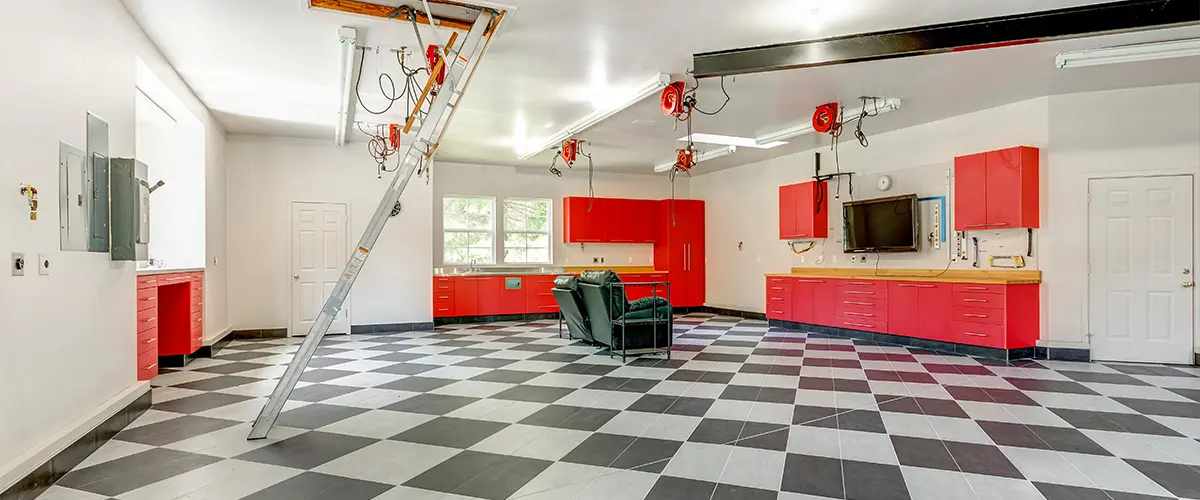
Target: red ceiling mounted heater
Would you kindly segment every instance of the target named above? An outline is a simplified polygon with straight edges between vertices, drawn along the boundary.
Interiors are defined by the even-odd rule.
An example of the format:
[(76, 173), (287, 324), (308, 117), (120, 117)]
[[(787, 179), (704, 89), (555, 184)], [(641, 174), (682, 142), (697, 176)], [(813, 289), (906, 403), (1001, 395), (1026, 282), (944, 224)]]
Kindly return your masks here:
[(833, 133), (838, 126), (838, 104), (835, 102), (818, 106), (813, 116), (812, 121), (813, 129), (819, 133)]

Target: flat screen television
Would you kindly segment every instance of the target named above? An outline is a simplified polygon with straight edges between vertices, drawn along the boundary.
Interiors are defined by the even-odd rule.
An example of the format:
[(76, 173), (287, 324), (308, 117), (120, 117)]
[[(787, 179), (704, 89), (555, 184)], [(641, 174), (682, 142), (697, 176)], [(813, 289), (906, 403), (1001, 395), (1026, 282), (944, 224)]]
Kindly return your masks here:
[(918, 252), (918, 197), (913, 194), (848, 202), (843, 204), (844, 252), (851, 253)]

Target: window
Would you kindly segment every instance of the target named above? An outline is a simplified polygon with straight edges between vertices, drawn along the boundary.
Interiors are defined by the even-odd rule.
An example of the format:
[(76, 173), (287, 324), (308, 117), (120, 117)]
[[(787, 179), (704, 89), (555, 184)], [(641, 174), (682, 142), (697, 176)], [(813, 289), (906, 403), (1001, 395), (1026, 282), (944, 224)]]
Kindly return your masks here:
[(477, 264), (495, 264), (494, 243), (495, 226), (494, 221), (495, 199), (490, 197), (474, 197), (448, 196), (443, 198), (443, 231), (444, 235), (443, 256), (443, 264), (469, 264), (473, 261)]
[(504, 233), (503, 259), (505, 264), (551, 264), (551, 201), (544, 199), (528, 199), (510, 198), (503, 201)]

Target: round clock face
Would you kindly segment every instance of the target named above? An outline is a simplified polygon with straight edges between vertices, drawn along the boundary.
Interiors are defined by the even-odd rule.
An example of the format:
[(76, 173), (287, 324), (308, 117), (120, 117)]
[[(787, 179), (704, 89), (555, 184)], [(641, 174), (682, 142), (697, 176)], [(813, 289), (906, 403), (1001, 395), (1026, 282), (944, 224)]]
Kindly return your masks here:
[(878, 178), (877, 186), (880, 191), (885, 191), (889, 190), (892, 186), (893, 180), (889, 175), (883, 175)]

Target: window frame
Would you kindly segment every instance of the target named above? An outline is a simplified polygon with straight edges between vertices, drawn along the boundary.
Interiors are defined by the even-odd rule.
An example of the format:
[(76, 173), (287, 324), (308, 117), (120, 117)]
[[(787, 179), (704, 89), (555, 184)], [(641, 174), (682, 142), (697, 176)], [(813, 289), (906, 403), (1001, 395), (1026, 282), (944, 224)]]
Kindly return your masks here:
[[(461, 247), (454, 246), (448, 247), (446, 243), (446, 235), (457, 233), (479, 233), (486, 232), (491, 235), (491, 262), (476, 262), (475, 265), (497, 265), (497, 239), (500, 233), (497, 229), (497, 223), (499, 208), (497, 197), (484, 195), (469, 195), (443, 194), (442, 199), (442, 264), (450, 266), (471, 265), (469, 258), (466, 262), (457, 262), (447, 261), (447, 248), (462, 248), (467, 250), (468, 257), (472, 248), (484, 248), (471, 246)], [(490, 226), (486, 230), (478, 228), (474, 229), (451, 229), (446, 226), (446, 201), (454, 199), (479, 199), (488, 200), (491, 205)]]
[[(495, 253), (497, 259), (507, 265), (550, 265), (554, 263), (554, 245), (553, 241), (554, 233), (554, 200), (550, 198), (526, 197), (504, 197), (499, 205), (501, 209), (500, 221), (498, 225), (500, 236), (496, 239), (497, 249)], [(510, 232), (505, 225), (507, 212), (506, 202), (511, 201), (522, 202), (540, 202), (546, 204), (546, 229), (542, 231), (519, 230)], [(527, 259), (521, 262), (511, 262), (504, 261), (507, 237), (509, 233), (527, 235), (545, 235), (547, 239), (546, 254), (548, 258), (544, 261), (535, 262)], [(530, 246), (525, 246), (527, 258)]]

